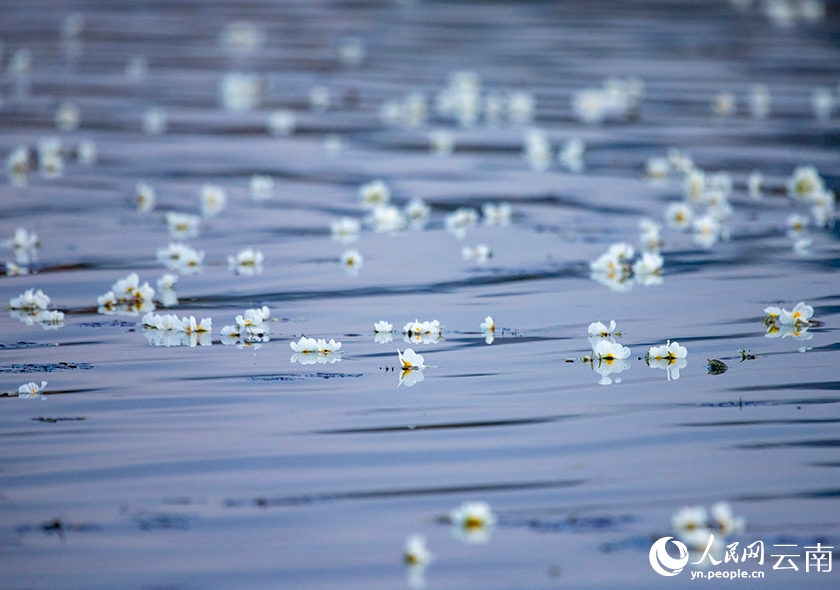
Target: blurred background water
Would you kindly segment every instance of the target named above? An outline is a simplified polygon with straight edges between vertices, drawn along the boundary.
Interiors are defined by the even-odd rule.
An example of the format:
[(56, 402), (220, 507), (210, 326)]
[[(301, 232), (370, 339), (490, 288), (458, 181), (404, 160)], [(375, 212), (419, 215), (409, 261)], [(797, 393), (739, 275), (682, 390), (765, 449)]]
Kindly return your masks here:
[[(836, 3), (769, 2), (126, 2), (34, 0), (0, 5), (0, 151), (9, 164), (0, 186), (0, 240), (10, 240), (19, 226), (38, 235), (38, 248), (0, 250), (8, 264), (0, 282), (0, 388), (0, 520), (0, 588), (539, 588), (683, 587), (693, 571), (762, 570), (765, 579), (722, 583), (767, 588), (836, 588), (838, 572), (805, 571), (805, 547), (836, 547), (840, 536), (838, 469), (838, 233), (830, 206), (788, 196), (787, 183), (798, 166), (815, 166), (827, 192), (840, 186), (840, 24)], [(670, 579), (653, 572), (647, 556), (653, 540), (687, 533), (671, 523), (680, 508), (723, 501), (746, 523), (742, 530), (709, 529), (729, 543), (765, 542), (765, 562), (695, 566)], [(212, 332), (199, 343), (143, 327), (144, 312), (98, 310), (97, 298), (132, 272), (157, 290), (154, 313), (212, 319)], [(638, 224), (645, 218), (660, 225), (661, 271), (592, 276), (590, 264), (616, 242), (632, 243), (637, 261), (645, 250)], [(591, 358), (590, 322), (615, 320), (630, 355), (620, 373)], [(450, 510), (468, 501), (489, 502), (497, 521), (482, 543), (466, 542), (449, 520)], [(162, 302), (157, 280), (168, 270), (156, 253), (179, 241), (205, 254), (199, 268), (175, 268), (177, 301)], [(309, 364), (292, 362), (290, 343), (304, 336), (341, 341), (339, 361)], [(242, 343), (221, 334), (245, 309), (269, 306), (268, 337)], [(26, 289), (41, 289), (65, 319), (53, 325), (10, 307)], [(801, 300), (814, 307), (813, 323), (795, 330), (765, 326), (765, 307), (793, 308)], [(646, 365), (646, 351), (675, 340), (689, 351), (679, 374)], [(666, 219), (667, 206), (684, 201), (696, 217), (713, 216), (711, 235), (675, 229)], [(434, 559), (424, 568), (403, 566), (403, 542), (415, 532), (424, 535)], [(401, 381), (397, 351), (411, 347), (426, 358), (422, 382)], [(392, 208), (373, 212), (360, 201), (359, 188), (377, 179), (388, 185)], [(226, 192), (226, 208), (201, 216), (200, 193), (208, 183)], [(774, 544), (797, 545), (799, 571), (775, 570)], [(416, 319), (442, 323), (441, 337), (404, 337), (401, 327)], [(690, 169), (706, 171), (705, 192), (692, 202), (684, 187)], [(260, 266), (230, 266), (227, 259), (252, 246), (265, 256)], [(167, 226), (166, 212), (188, 214), (197, 227), (183, 236)], [(342, 239), (330, 226), (344, 216), (361, 223), (361, 231)], [(47, 380), (42, 399), (18, 399), (18, 386)], [(155, 190), (154, 207), (138, 210), (138, 182)], [(404, 208), (419, 198), (429, 211), (409, 222)], [(393, 340), (373, 331), (380, 319), (393, 323)], [(350, 268), (341, 257), (353, 248), (364, 260)], [(479, 328), (487, 315), (495, 319), (493, 338)], [(708, 358), (725, 362), (727, 372), (709, 371)]]

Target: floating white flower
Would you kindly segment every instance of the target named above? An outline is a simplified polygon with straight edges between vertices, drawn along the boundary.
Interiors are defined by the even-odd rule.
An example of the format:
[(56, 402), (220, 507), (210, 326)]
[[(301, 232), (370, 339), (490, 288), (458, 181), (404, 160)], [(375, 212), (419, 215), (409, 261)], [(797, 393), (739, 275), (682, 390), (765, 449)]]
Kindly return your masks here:
[(479, 244), (474, 247), (466, 246), (462, 246), (462, 259), (469, 262), (475, 262), (478, 264), (486, 264), (493, 255), (489, 247), (485, 244)]
[(608, 104), (608, 100), (604, 92), (598, 89), (587, 89), (575, 93), (572, 98), (572, 105), (573, 111), (577, 119), (584, 123), (591, 124), (600, 124), (607, 116), (609, 111)]
[(661, 227), (658, 223), (646, 218), (644, 218), (639, 221), (638, 226), (641, 232), (640, 239), (643, 249), (649, 252), (659, 252), (662, 243), (661, 232)]
[(454, 150), (454, 137), (452, 133), (446, 130), (433, 130), (429, 135), (430, 152), (436, 156), (443, 157), (450, 155)]
[(219, 96), (221, 104), (226, 110), (238, 112), (250, 111), (259, 107), (265, 86), (265, 82), (262, 77), (256, 74), (249, 73), (231, 72), (223, 75), (219, 84)]
[(799, 166), (794, 171), (787, 184), (788, 195), (795, 200), (802, 202), (808, 202), (825, 191), (824, 182), (814, 166)]
[(725, 536), (734, 533), (743, 532), (745, 528), (745, 518), (734, 516), (731, 505), (724, 501), (720, 501), (711, 506), (710, 512), (711, 516), (715, 523), (720, 534)]
[(626, 361), (630, 354), (630, 349), (610, 339), (600, 339), (593, 347), (593, 356), (597, 363), (593, 363), (593, 369), (602, 376), (600, 383), (604, 385), (612, 384), (612, 379), (609, 375), (617, 374), (629, 369), (629, 361)]
[(749, 101), (750, 111), (753, 118), (760, 119), (766, 119), (770, 113), (771, 103), (771, 95), (768, 87), (763, 84), (755, 84), (750, 87)]
[(405, 230), (407, 226), (407, 221), (404, 215), (397, 207), (390, 205), (379, 205), (374, 207), (368, 219), (369, 223), (373, 226), (374, 230), (379, 233), (393, 233)]
[(834, 107), (834, 97), (831, 89), (823, 87), (818, 87), (813, 90), (811, 100), (813, 114), (818, 120), (823, 122), (828, 121), (831, 117), (831, 113)]
[(55, 114), (55, 121), (57, 128), (63, 131), (75, 131), (79, 126), (81, 118), (81, 112), (78, 106), (72, 103), (66, 102), (62, 102), (59, 106)]
[(173, 238), (179, 238), (184, 239), (198, 236), (200, 226), (202, 219), (200, 216), (169, 211), (164, 214), (164, 220), (168, 227), (170, 234)]
[(356, 275), (362, 267), (364, 263), (364, 258), (358, 250), (350, 249), (343, 253), (340, 260), (342, 265), (345, 267), (349, 274)]
[(411, 566), (425, 566), (431, 561), (432, 555), (428, 549), (426, 543), (426, 539), (424, 535), (420, 534), (413, 534), (406, 538), (403, 554), (403, 558), (406, 565)]
[(150, 107), (144, 112), (143, 119), (143, 126), (144, 132), (148, 135), (160, 135), (166, 132), (168, 124), (166, 112), (162, 108), (154, 107)]
[(43, 177), (49, 179), (56, 178), (62, 175), (64, 167), (63, 152), (59, 138), (44, 138), (38, 142), (37, 150), (38, 154), (39, 171)]
[(98, 156), (96, 143), (91, 140), (82, 140), (77, 145), (75, 152), (77, 160), (82, 164), (87, 165), (91, 165), (95, 163)]
[(48, 382), (43, 380), (40, 385), (34, 382), (30, 382), (22, 385), (18, 388), (18, 397), (21, 399), (39, 399), (44, 400), (47, 398), (43, 394)]
[(227, 258), (228, 268), (238, 274), (245, 275), (254, 275), (262, 273), (262, 265), (264, 258), (263, 253), (259, 250), (251, 247), (241, 250), (236, 256), (230, 255)]
[(628, 260), (634, 256), (634, 248), (629, 244), (622, 242), (613, 244), (601, 255), (589, 264), (591, 277), (616, 290), (622, 290), (630, 287), (629, 281), (631, 268)]
[(36, 318), (45, 330), (49, 330), (56, 329), (64, 325), (64, 313), (57, 310), (46, 310), (39, 313)]
[(834, 192), (830, 190), (825, 190), (810, 199), (810, 203), (811, 207), (810, 211), (817, 227), (833, 227), (836, 215), (836, 196)]
[(269, 114), (267, 124), (269, 132), (276, 136), (290, 136), (294, 131), (297, 124), (297, 118), (294, 112), (285, 109), (273, 111)]
[(488, 344), (492, 344), (494, 340), (495, 336), (495, 321), (491, 316), (487, 316), (483, 322), (479, 326), (481, 331), (485, 338), (485, 342)]
[(508, 117), (512, 123), (520, 125), (528, 124), (533, 120), (535, 108), (535, 100), (532, 93), (525, 91), (516, 91), (509, 94), (507, 103), (508, 107)]
[(445, 228), (459, 239), (464, 239), (467, 229), (472, 227), (478, 222), (479, 214), (475, 209), (467, 207), (462, 207), (457, 209), (445, 217)]
[(659, 254), (655, 252), (645, 251), (640, 258), (633, 263), (632, 268), (635, 280), (640, 283), (647, 286), (658, 284), (662, 282), (661, 272), (663, 264), (663, 257)]
[(672, 531), (677, 537), (681, 541), (693, 549), (701, 549), (705, 548), (713, 531), (708, 525), (708, 514), (706, 510), (703, 506), (681, 507), (671, 518), (671, 525)]
[(510, 225), (513, 217), (513, 207), (508, 203), (504, 202), (498, 204), (488, 203), (482, 204), (482, 213), (485, 225), (494, 225), (505, 226)]
[(401, 370), (398, 387), (403, 385), (410, 387), (424, 380), (423, 370), (428, 367), (424, 363), (424, 357), (413, 350), (409, 348), (403, 353), (398, 348), (398, 354)]
[(575, 173), (581, 172), (584, 168), (584, 163), (583, 158), (585, 151), (585, 144), (580, 138), (572, 138), (564, 143), (558, 154), (558, 159), (563, 166), (568, 170)]
[(14, 252), (16, 264), (26, 267), (36, 262), (37, 258), (37, 251), (40, 247), (41, 243), (37, 235), (33, 232), (31, 232), (22, 227), (17, 227), (11, 238), (2, 242), (2, 247), (10, 247)]
[(489, 504), (485, 502), (466, 502), (449, 512), (449, 519), (453, 527), (453, 535), (460, 540), (469, 543), (485, 543), (489, 541), (490, 535), (490, 529), (496, 524), (496, 517), (492, 511)]
[(387, 185), (381, 180), (375, 180), (371, 182), (363, 185), (359, 188), (359, 196), (362, 205), (367, 208), (372, 209), (378, 206), (387, 205), (390, 201), (391, 193)]
[(680, 202), (681, 203), (672, 203), (665, 209), (665, 219), (669, 226), (678, 230), (685, 230), (691, 227), (693, 219), (693, 211), (688, 204)]
[(291, 342), (290, 347), (294, 350), (289, 362), (297, 362), (302, 364), (331, 363), (341, 360), (341, 342), (336, 342), (333, 338), (328, 342), (324, 339), (317, 339), (301, 336), (298, 342)]
[(614, 336), (619, 336), (622, 334), (616, 331), (616, 324), (615, 320), (611, 320), (609, 326), (606, 325), (599, 321), (591, 323), (588, 328), (588, 336), (593, 347), (602, 339), (610, 339)]
[(356, 219), (347, 217), (343, 217), (335, 221), (331, 222), (331, 231), (333, 239), (344, 243), (349, 243), (357, 240), (361, 229), (361, 223)]
[(663, 157), (651, 157), (646, 161), (644, 171), (644, 176), (655, 181), (662, 181), (666, 179), (670, 171), (670, 163), (668, 159)]
[(357, 66), (361, 64), (365, 56), (365, 47), (361, 39), (357, 37), (350, 37), (341, 41), (338, 48), (339, 61), (343, 64), (349, 66)]
[(157, 254), (157, 259), (166, 265), (170, 270), (179, 270), (187, 272), (198, 272), (201, 268), (204, 257), (204, 252), (196, 250), (189, 246), (183, 243), (170, 243), (167, 248), (158, 249)]
[(11, 309), (25, 311), (29, 312), (33, 314), (48, 308), (51, 299), (41, 290), (28, 289), (20, 295), (11, 299), (10, 304)]
[(241, 20), (234, 21), (226, 25), (219, 34), (218, 42), (221, 47), (232, 52), (242, 54), (247, 54), (262, 46), (265, 40), (265, 33), (256, 25), (248, 21)]
[(223, 188), (216, 185), (206, 184), (201, 188), (200, 199), (200, 203), (201, 213), (204, 218), (215, 216), (227, 207), (227, 196), (226, 192)]
[(709, 248), (717, 242), (721, 236), (722, 228), (720, 221), (713, 215), (708, 213), (695, 219), (692, 225), (693, 232), (692, 237), (694, 243), (704, 248)]
[(134, 315), (142, 311), (150, 311), (156, 309), (153, 300), (156, 291), (146, 282), (140, 285), (138, 273), (131, 273), (125, 277), (115, 282), (110, 290), (98, 298), (99, 313), (113, 313), (117, 312)]
[(409, 225), (413, 229), (422, 229), (428, 220), (430, 213), (430, 208), (422, 199), (414, 198), (405, 206), (404, 213)]
[(275, 185), (274, 179), (270, 176), (264, 175), (253, 175), (249, 181), (249, 193), (251, 198), (257, 202), (269, 200), (273, 197)]
[(697, 169), (693, 169), (687, 173), (683, 183), (683, 193), (686, 201), (696, 203), (702, 202), (703, 194), (707, 187), (707, 183), (705, 173)]
[(25, 146), (20, 146), (12, 151), (7, 158), (7, 167), (12, 183), (16, 186), (21, 187), (26, 185), (29, 169), (29, 149)]
[(312, 110), (318, 112), (324, 112), (329, 108), (331, 101), (331, 97), (329, 89), (324, 86), (316, 86), (311, 89), (309, 95), (309, 105)]
[(651, 347), (645, 357), (645, 360), (651, 368), (657, 368), (667, 370), (668, 381), (679, 379), (679, 371), (687, 365), (687, 349), (676, 342), (672, 343), (669, 339), (665, 345)]
[(543, 131), (536, 129), (531, 129), (525, 135), (524, 140), (523, 153), (531, 168), (536, 171), (543, 171), (547, 169), (551, 162), (553, 156), (551, 144)]
[(408, 322), (403, 328), (403, 333), (405, 334), (407, 342), (420, 343), (431, 343), (440, 341), (443, 327), (438, 320), (420, 322), (416, 319), (412, 322)]
[(383, 320), (375, 323), (374, 326), (374, 331), (377, 333), (389, 333), (393, 331), (393, 325), (389, 322)]
[[(156, 193), (154, 189), (146, 183), (138, 182), (135, 187), (135, 205), (138, 212), (147, 212), (154, 209), (156, 201)], [(167, 223), (170, 227), (170, 231), (172, 231), (172, 225), (167, 219)]]
[(813, 307), (802, 302), (800, 302), (790, 311), (782, 309), (779, 318), (780, 322), (785, 325), (807, 325), (813, 315), (814, 311)]
[(696, 170), (692, 159), (690, 156), (675, 148), (670, 148), (667, 153), (667, 155), (671, 168), (684, 175), (688, 175), (691, 171)]
[(736, 109), (735, 98), (733, 94), (729, 92), (721, 92), (715, 96), (712, 102), (712, 110), (715, 115), (723, 117), (727, 117), (733, 115)]
[(393, 325), (385, 320), (374, 323), (374, 342), (381, 344), (387, 344), (393, 340)]
[(177, 295), (174, 289), (179, 276), (171, 273), (166, 273), (157, 280), (158, 300), (165, 307), (171, 307), (177, 305), (178, 303)]

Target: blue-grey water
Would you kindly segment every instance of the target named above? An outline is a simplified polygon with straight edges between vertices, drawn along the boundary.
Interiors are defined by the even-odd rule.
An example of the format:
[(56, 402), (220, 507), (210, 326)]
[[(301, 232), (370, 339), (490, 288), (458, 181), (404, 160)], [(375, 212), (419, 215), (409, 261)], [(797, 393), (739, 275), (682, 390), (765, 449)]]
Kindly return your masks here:
[[(695, 582), (731, 588), (837, 588), (840, 573), (807, 560), (808, 547), (840, 547), (838, 428), (840, 393), (840, 244), (837, 226), (787, 194), (787, 182), (798, 166), (815, 166), (828, 191), (840, 190), (840, 23), (835, 2), (820, 19), (819, 2), (280, 2), (127, 2), (30, 0), (0, 4), (0, 152), (5, 160), (24, 147), (25, 179), (5, 168), (0, 183), (0, 242), (22, 227), (37, 234), (41, 246), (31, 251), (0, 249), (0, 260), (12, 262), (0, 280), (0, 435), (0, 589), (455, 588), (673, 588), (693, 585), (697, 573), (762, 572), (765, 578)], [(689, 566), (675, 577), (658, 576), (648, 560), (652, 542), (676, 532), (671, 519), (681, 508), (726, 502), (745, 525), (732, 532), (709, 528), (728, 544), (764, 541), (766, 559)], [(177, 269), (177, 303), (153, 313), (212, 319), (212, 332), (199, 343), (143, 327), (143, 313), (100, 313), (96, 299), (132, 272), (153, 288), (167, 269), (156, 255), (174, 241), (205, 252), (199, 272)], [(672, 169), (663, 181), (646, 178), (645, 165), (675, 148), (709, 175), (726, 171), (733, 182), (722, 236), (706, 246), (666, 223), (665, 209), (683, 199), (682, 174)], [(640, 258), (639, 221), (644, 218), (661, 224), (662, 272), (608, 285), (591, 277), (589, 264), (616, 242), (630, 242)], [(430, 207), (427, 220), (396, 231), (376, 231), (358, 197), (361, 185), (384, 180), (398, 209), (419, 198)], [(574, 97), (611, 79), (644, 87), (627, 108), (591, 125), (576, 117)], [(612, 320), (630, 351), (626, 371), (604, 375), (586, 334), (591, 322)], [(163, 218), (168, 211), (197, 215), (205, 183), (225, 189), (227, 208), (200, 221), (196, 236), (172, 237)], [(481, 542), (464, 542), (449, 512), (471, 501), (488, 502), (497, 520)], [(232, 344), (220, 332), (246, 309), (270, 307), (267, 341)], [(304, 336), (342, 342), (336, 362), (292, 363), (290, 343)], [(10, 308), (26, 289), (41, 289), (65, 320), (52, 326)], [(474, 122), (440, 108), (441, 92), (459, 79), (479, 98)], [(483, 215), (460, 236), (446, 227), (453, 211), (509, 203), (513, 216), (498, 223)], [(645, 353), (671, 339), (689, 351), (678, 376), (644, 363)], [(801, 300), (815, 309), (810, 323), (793, 330), (765, 325), (765, 307), (793, 308)], [(553, 152), (545, 170), (533, 169), (522, 150), (527, 129), (541, 129)], [(404, 566), (403, 542), (416, 533), (424, 535), (433, 560), (421, 568)], [(39, 171), (38, 142), (57, 137), (63, 169), (56, 178)], [(583, 170), (571, 171), (557, 160), (558, 147), (574, 137), (584, 141)], [(443, 324), (441, 337), (406, 343), (402, 327), (415, 319)], [(259, 272), (233, 272), (226, 260), (249, 246), (265, 255)], [(493, 109), (519, 90), (534, 98), (532, 120)], [(429, 368), (401, 383), (397, 349), (422, 353)], [(348, 244), (331, 235), (331, 224), (344, 216), (363, 222), (358, 238)], [(767, 118), (753, 116), (748, 102), (754, 84), (766, 84), (771, 100)], [(297, 125), (289, 134), (270, 133), (270, 113), (292, 111)], [(248, 192), (254, 174), (273, 178), (272, 196), (259, 201)], [(134, 198), (138, 181), (157, 192), (153, 210), (139, 212)], [(78, 107), (78, 126), (57, 127), (56, 113), (64, 102)], [(431, 153), (430, 132), (451, 132), (453, 153)], [(813, 92), (821, 87), (836, 104), (823, 119), (815, 114)], [(249, 76), (246, 90), (219, 96), (233, 72)], [(19, 399), (18, 387), (48, 381), (42, 397)], [(461, 249), (483, 244), (493, 252), (486, 261), (465, 258)], [(165, 129), (143, 129), (149, 108), (164, 113)], [(363, 255), (362, 265), (347, 269), (340, 257), (351, 248)], [(798, 570), (775, 569), (782, 552), (793, 553)], [(373, 333), (380, 319), (393, 323), (393, 340)], [(747, 178), (762, 173), (761, 196), (750, 196)], [(427, 105), (398, 118), (415, 93)], [(488, 315), (496, 320), (492, 343), (479, 327)], [(311, 105), (311, 92), (326, 88), (330, 104)], [(788, 219), (804, 215), (808, 227), (792, 233)], [(728, 371), (708, 371), (708, 358), (723, 361)]]

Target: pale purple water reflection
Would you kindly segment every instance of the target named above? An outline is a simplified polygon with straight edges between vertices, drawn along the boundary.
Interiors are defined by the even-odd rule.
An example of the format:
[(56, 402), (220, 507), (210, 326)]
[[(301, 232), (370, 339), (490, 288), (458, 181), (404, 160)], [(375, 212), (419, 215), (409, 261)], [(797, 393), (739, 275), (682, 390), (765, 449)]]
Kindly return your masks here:
[[(0, 397), (0, 588), (405, 588), (686, 587), (697, 572), (763, 571), (764, 580), (719, 580), (728, 586), (836, 588), (838, 572), (805, 571), (805, 548), (840, 542), (838, 498), (838, 231), (816, 201), (787, 197), (786, 183), (798, 166), (814, 165), (827, 190), (840, 189), (839, 108), (820, 121), (821, 86), (840, 104), (837, 14), (816, 19), (805, 1), (789, 22), (755, 4), (743, 13), (726, 2), (655, 4), (382, 2), (166, 3), (147, 6), (89, 1), (2, 5), (0, 152), (11, 164), (0, 185), (0, 241), (22, 226), (40, 238), (36, 261), (22, 258), (0, 278), (2, 306), (29, 289), (43, 289), (63, 326), (8, 307), (0, 318), (0, 391), (16, 394)], [(670, 519), (684, 507), (711, 507), (725, 500), (746, 525), (710, 529), (740, 547), (763, 539), (766, 561), (712, 565), (663, 578), (650, 567), (649, 549), (662, 536), (678, 536)], [(144, 327), (144, 313), (97, 313), (97, 299), (132, 273), (157, 291), (168, 261), (177, 275), (175, 307), (156, 306), (154, 314), (212, 320), (211, 344), (167, 326)], [(708, 175), (705, 195), (688, 206), (705, 223), (681, 232), (665, 221), (666, 206), (684, 201), (685, 155)], [(765, 307), (793, 308), (801, 300), (814, 307), (813, 323), (768, 334)], [(612, 321), (629, 358), (593, 357), (589, 323)], [(474, 501), (489, 502), (496, 524), (454, 527), (450, 511)], [(660, 225), (662, 269), (642, 257), (639, 222), (646, 217)], [(359, 188), (381, 178), (397, 210), (374, 210), (360, 199)], [(634, 254), (594, 277), (589, 265), (618, 241), (633, 245)], [(671, 340), (688, 349), (679, 363), (646, 366), (644, 353)], [(432, 556), (425, 568), (403, 564), (405, 538), (422, 533)], [(220, 331), (265, 305), (271, 312), (264, 326), (233, 338)], [(178, 241), (204, 254), (200, 267), (186, 267), (157, 254)], [(197, 216), (197, 236), (173, 238), (163, 216), (169, 211)], [(226, 209), (201, 218), (200, 192), (209, 183), (226, 191)], [(774, 544), (797, 545), (799, 571), (777, 571)], [(340, 350), (299, 353), (290, 347), (302, 337), (341, 341)], [(78, 129), (60, 132), (54, 119), (62, 101), (79, 107)], [(751, 116), (749, 102), (760, 82), (772, 96), (767, 119)], [(397, 349), (421, 354), (426, 367), (401, 376)], [(249, 247), (261, 251), (263, 261), (234, 271), (227, 261)], [(153, 210), (136, 210), (137, 182), (155, 189)], [(644, 178), (650, 158), (668, 158), (666, 180)], [(43, 380), (45, 399), (18, 399), (18, 386)], [(273, 178), (271, 196), (251, 197), (254, 175)], [(271, 129), (271, 113), (292, 111), (295, 129)], [(442, 332), (401, 333), (413, 321), (442, 324)], [(558, 160), (558, 148), (578, 137), (584, 152)], [(751, 197), (747, 180), (755, 170), (763, 175), (761, 199)], [(330, 225), (345, 217), (362, 223), (338, 236)], [(454, 151), (434, 144), (439, 130), (450, 132)], [(382, 319), (394, 325), (391, 341), (373, 328)], [(23, 182), (11, 155), (23, 145)], [(47, 179), (39, 167), (61, 164), (61, 175)], [(708, 359), (723, 361), (729, 370), (710, 375)], [(792, 227), (791, 214), (805, 215), (807, 228)], [(363, 256), (351, 266), (341, 259), (351, 249)], [(41, 139), (60, 139), (57, 157)], [(481, 322), (495, 319), (492, 344)], [(19, 252), (9, 245), (0, 256), (13, 262)], [(73, 111), (64, 107), (61, 122), (72, 127)]]

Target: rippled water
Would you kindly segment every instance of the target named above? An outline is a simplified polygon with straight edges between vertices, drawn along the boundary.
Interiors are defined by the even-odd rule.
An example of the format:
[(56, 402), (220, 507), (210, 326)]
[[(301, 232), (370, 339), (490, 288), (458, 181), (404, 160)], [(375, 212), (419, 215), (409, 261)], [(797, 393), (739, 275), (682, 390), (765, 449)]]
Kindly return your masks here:
[[(3, 305), (28, 289), (42, 289), (66, 319), (55, 331), (0, 316), (0, 391), (15, 392), (22, 383), (48, 381), (44, 401), (0, 396), (0, 588), (401, 588), (425, 578), (427, 588), (683, 587), (692, 572), (733, 569), (730, 563), (664, 578), (650, 569), (650, 543), (673, 533), (670, 517), (682, 507), (727, 501), (747, 525), (726, 542), (764, 540), (766, 552), (762, 581), (720, 581), (732, 587), (837, 587), (837, 572), (820, 572), (773, 570), (772, 544), (839, 546), (838, 473), (838, 230), (810, 226), (811, 248), (797, 253), (787, 232), (787, 216), (809, 210), (783, 194), (795, 167), (814, 164), (830, 189), (840, 189), (838, 110), (827, 122), (814, 118), (810, 93), (823, 85), (837, 98), (840, 64), (837, 14), (822, 22), (776, 26), (756, 7), (741, 13), (724, 2), (674, 3), (226, 2), (32, 2), (0, 6), (0, 38), (5, 49), (0, 83), (0, 154), (36, 147), (42, 138), (59, 137), (66, 157), (62, 176), (49, 180), (32, 169), (23, 188), (6, 175), (0, 186), (0, 240), (23, 226), (42, 240), (30, 275), (0, 277)], [(213, 319), (210, 346), (158, 346), (138, 315), (97, 313), (97, 298), (132, 271), (153, 286), (165, 270), (155, 253), (171, 242), (163, 212), (199, 213), (199, 190), (208, 182), (227, 190), (228, 207), (184, 242), (206, 253), (201, 273), (179, 273), (176, 307), (155, 312)], [(664, 207), (683, 198), (677, 174), (658, 184), (643, 178), (645, 162), (673, 147), (690, 155), (699, 168), (733, 176), (731, 237), (704, 249), (664, 222)], [(454, 71), (477, 73), (484, 98), (525, 89), (536, 98), (532, 123), (463, 126), (434, 112), (434, 98)], [(589, 263), (619, 240), (637, 246), (641, 218), (662, 222), (662, 283), (615, 290), (590, 278)], [(385, 180), (398, 207), (420, 197), (432, 208), (426, 227), (393, 233), (364, 228), (350, 245), (331, 238), (330, 223), (342, 217), (365, 218), (358, 187), (375, 179)], [(577, 91), (600, 87), (605, 77), (641, 78), (646, 89), (637, 111), (593, 126), (577, 122), (572, 105)], [(541, 128), (554, 147), (575, 136), (586, 142), (583, 172), (571, 173), (555, 162), (539, 173), (521, 156), (525, 127)], [(628, 370), (605, 378), (580, 358), (591, 354), (588, 324), (613, 318), (631, 352)], [(486, 543), (466, 543), (453, 533), (448, 513), (464, 501), (488, 501), (497, 519)], [(259, 347), (225, 345), (219, 331), (245, 310), (265, 305), (271, 309), (270, 339)], [(766, 337), (765, 306), (791, 307), (803, 300), (816, 309), (804, 337)], [(514, 209), (510, 225), (478, 223), (460, 241), (444, 224), (455, 209), (506, 202)], [(224, 108), (218, 90), (230, 71), (260, 76), (259, 103), (241, 112)], [(380, 107), (414, 92), (429, 99), (429, 119), (417, 129), (382, 122)], [(302, 335), (342, 341), (340, 361), (305, 365), (291, 362), (290, 344)], [(670, 338), (688, 348), (688, 363), (674, 380), (640, 358)], [(252, 22), (265, 38), (255, 51), (231, 51), (219, 38), (237, 20)], [(412, 533), (424, 534), (434, 559), (423, 572), (402, 565), (403, 542)], [(424, 381), (400, 386), (397, 351), (411, 347), (425, 357)], [(399, 329), (413, 320), (439, 320), (445, 327), (438, 342), (406, 343)], [(265, 253), (262, 273), (232, 273), (226, 258), (251, 245)], [(768, 120), (750, 118), (746, 100), (754, 83), (767, 84), (773, 100)], [(280, 108), (297, 114), (297, 129), (287, 137), (268, 133), (268, 114)], [(64, 100), (80, 108), (79, 129), (57, 131), (54, 114)], [(431, 129), (451, 130), (455, 153), (441, 158), (428, 151)], [(156, 209), (141, 214), (134, 206), (135, 185), (142, 180), (157, 191)], [(275, 179), (274, 197), (260, 203), (248, 195), (255, 173)], [(143, 116), (152, 106), (166, 113), (166, 133), (144, 134)], [(734, 93), (736, 114), (714, 116), (710, 104), (721, 91)], [(84, 140), (96, 142), (97, 162), (85, 165), (70, 153)], [(333, 100), (324, 113), (310, 108), (310, 90), (324, 86)], [(749, 197), (746, 177), (756, 169), (764, 174), (764, 198)], [(376, 342), (372, 325), (382, 319), (395, 325), (393, 342)], [(364, 255), (362, 268), (348, 273), (339, 258), (350, 247)], [(487, 263), (463, 260), (462, 246), (491, 248)], [(359, 38), (365, 53), (358, 66), (338, 59)], [(20, 49), (31, 50), (31, 72), (10, 71)], [(479, 327), (488, 314), (496, 320), (495, 338), (489, 346)], [(149, 71), (131, 76), (125, 65), (144, 55)], [(730, 370), (712, 375), (706, 359), (722, 359)]]

